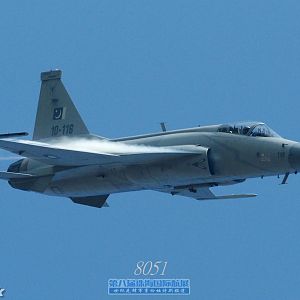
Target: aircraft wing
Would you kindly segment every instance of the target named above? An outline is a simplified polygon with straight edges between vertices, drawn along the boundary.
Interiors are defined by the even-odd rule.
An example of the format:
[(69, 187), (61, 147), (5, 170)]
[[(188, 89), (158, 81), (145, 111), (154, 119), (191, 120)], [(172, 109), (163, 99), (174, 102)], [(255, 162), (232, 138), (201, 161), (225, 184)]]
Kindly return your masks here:
[(109, 165), (143, 164), (167, 159), (178, 158), (190, 155), (196, 155), (198, 154), (195, 149), (187, 150), (178, 149), (174, 148), (167, 151), (162, 148), (161, 152), (157, 151), (157, 147), (155, 152), (143, 152), (126, 154), (116, 154), (93, 152), (65, 149), (61, 146), (59, 147), (55, 145), (33, 141), (25, 140), (0, 140), (0, 148), (16, 154), (42, 162), (47, 164), (61, 166), (78, 166), (99, 164), (104, 166)]
[(223, 195), (219, 196), (214, 194), (209, 188), (210, 187), (200, 186), (186, 186), (182, 187), (172, 187), (168, 188), (158, 189), (156, 191), (168, 193), (172, 195), (176, 195), (183, 196), (196, 199), (197, 200), (220, 200), (224, 199), (243, 198), (255, 197), (258, 195), (256, 194), (235, 194)]

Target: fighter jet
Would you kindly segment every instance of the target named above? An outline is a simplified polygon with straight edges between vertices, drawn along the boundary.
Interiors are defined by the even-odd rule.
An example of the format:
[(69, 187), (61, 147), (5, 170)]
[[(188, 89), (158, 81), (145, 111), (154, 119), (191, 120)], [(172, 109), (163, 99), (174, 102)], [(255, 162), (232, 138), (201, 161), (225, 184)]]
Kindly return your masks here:
[(241, 122), (168, 131), (162, 123), (162, 132), (112, 139), (90, 133), (74, 105), (61, 80), (62, 71), (58, 70), (41, 73), (41, 88), (32, 141), (17, 138), (26, 133), (16, 133), (0, 135), (0, 148), (22, 156), (22, 159), (11, 164), (6, 172), (0, 172), (0, 178), (6, 180), (14, 188), (27, 191), (32, 191), (44, 194), (70, 198), (73, 202), (99, 208), (107, 205), (107, 198), (114, 193), (143, 190), (152, 190), (167, 193), (174, 196), (185, 196), (200, 200), (218, 200), (232, 198), (245, 198), (257, 196), (254, 194), (215, 195), (210, 189), (214, 187), (237, 184), (251, 178), (284, 174), (282, 183), (285, 184), (290, 173), (296, 173), (300, 167), (300, 143), (282, 138), (263, 122)]

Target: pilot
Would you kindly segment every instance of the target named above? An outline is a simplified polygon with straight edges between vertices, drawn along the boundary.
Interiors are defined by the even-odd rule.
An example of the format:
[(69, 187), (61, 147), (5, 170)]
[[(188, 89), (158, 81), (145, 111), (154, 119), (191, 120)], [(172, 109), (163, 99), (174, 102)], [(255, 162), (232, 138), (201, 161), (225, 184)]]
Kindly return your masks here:
[(242, 134), (245, 135), (247, 135), (248, 134), (250, 130), (250, 126), (245, 126), (242, 130)]
[(232, 132), (232, 133), (236, 134), (240, 133), (238, 131), (238, 128), (234, 126)]

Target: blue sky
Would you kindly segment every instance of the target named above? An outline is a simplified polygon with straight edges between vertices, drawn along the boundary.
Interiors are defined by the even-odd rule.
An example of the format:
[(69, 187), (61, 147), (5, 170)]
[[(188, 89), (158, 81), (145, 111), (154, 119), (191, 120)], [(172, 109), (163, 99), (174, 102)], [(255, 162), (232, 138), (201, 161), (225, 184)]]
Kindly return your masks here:
[[(91, 132), (108, 137), (117, 137), (159, 131), (159, 122), (165, 121), (169, 129), (181, 128), (239, 120), (262, 120), (285, 137), (299, 141), (300, 61), (300, 1), (93, 1), (11, 1), (0, 3), (0, 74), (1, 132), (26, 130), (32, 133), (40, 85), (40, 71), (58, 68), (63, 69), (63, 81)], [(300, 223), (299, 176), (290, 176), (288, 185), (280, 186), (278, 178), (255, 179), (236, 186), (216, 189), (216, 193), (247, 192), (259, 193), (259, 197), (253, 199), (204, 202), (147, 191), (114, 195), (109, 198), (110, 208), (98, 210), (74, 204), (67, 199), (51, 197), (15, 190), (9, 187), (5, 181), (1, 182), (0, 208), (1, 212), (0, 287), (6, 288), (6, 299), (111, 299), (107, 294), (107, 280), (112, 277), (132, 277), (137, 260), (167, 260), (166, 278), (191, 278), (192, 292), (188, 299), (300, 299)], [(10, 161), (0, 161), (1, 169), (5, 170)], [(1, 150), (2, 157), (11, 155)]]

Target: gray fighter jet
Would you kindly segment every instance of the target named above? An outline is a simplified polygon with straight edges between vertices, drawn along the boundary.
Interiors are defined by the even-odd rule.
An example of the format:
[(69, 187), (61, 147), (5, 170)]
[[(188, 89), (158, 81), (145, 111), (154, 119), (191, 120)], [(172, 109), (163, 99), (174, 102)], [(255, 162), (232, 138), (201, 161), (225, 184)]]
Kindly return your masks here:
[(238, 194), (217, 196), (211, 191), (211, 187), (230, 185), (240, 183), (250, 178), (285, 174), (282, 183), (285, 184), (290, 173), (296, 173), (300, 165), (300, 143), (282, 138), (262, 122), (242, 122), (231, 124), (204, 126), (179, 130), (167, 131), (163, 123), (161, 132), (115, 139), (90, 134), (63, 85), (60, 70), (41, 73), (41, 89), (33, 136), (33, 140), (23, 140), (15, 138), (26, 133), (16, 133), (0, 135), (0, 148), (22, 156), (22, 159), (11, 164), (6, 172), (0, 172), (0, 178), (7, 180), (13, 188), (69, 198), (75, 203), (98, 207), (107, 206), (106, 200), (110, 194), (138, 190), (151, 190), (189, 197), (199, 200), (215, 199), (244, 198), (256, 196), (255, 194)]

